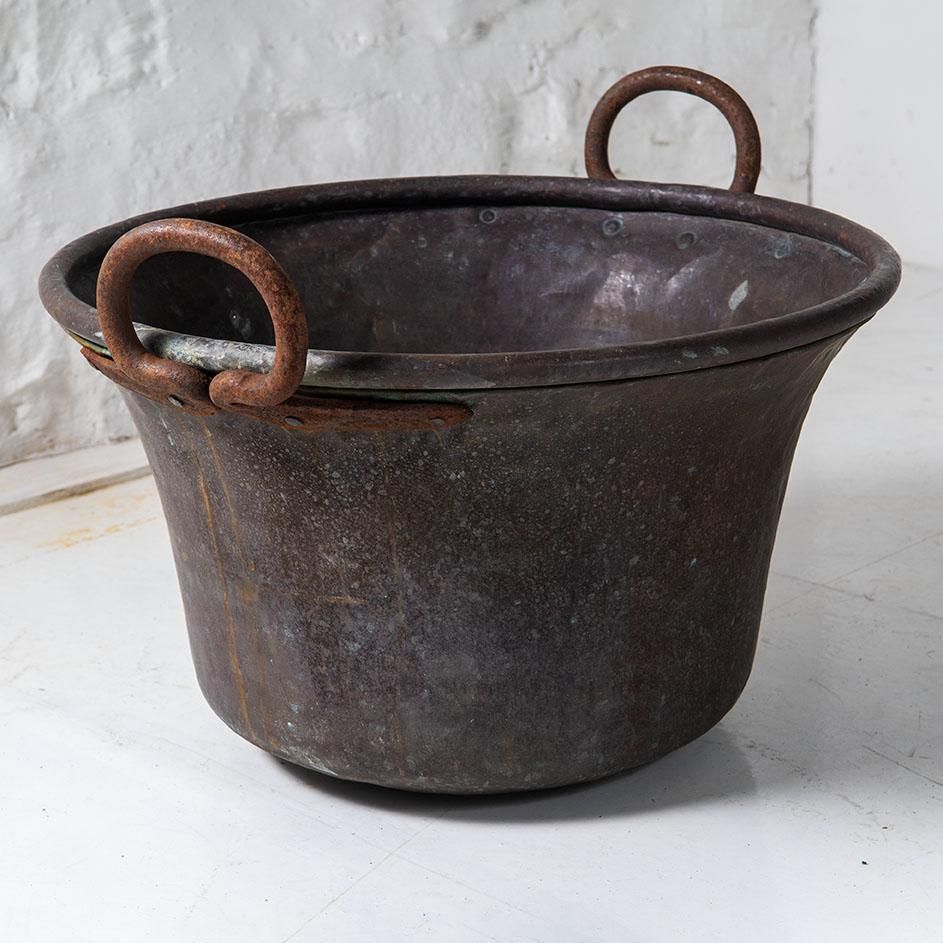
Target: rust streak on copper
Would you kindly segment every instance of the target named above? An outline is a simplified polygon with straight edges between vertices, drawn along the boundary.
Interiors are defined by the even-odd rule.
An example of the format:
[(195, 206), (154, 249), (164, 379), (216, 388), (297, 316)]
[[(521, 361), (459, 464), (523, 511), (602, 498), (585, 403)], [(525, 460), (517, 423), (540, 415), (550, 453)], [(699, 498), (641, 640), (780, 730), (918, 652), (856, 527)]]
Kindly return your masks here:
[[(250, 578), (239, 580), (240, 595), (249, 617), (249, 631), (255, 643), (258, 682), (256, 688), (260, 711), (263, 733), (272, 750), (277, 750), (277, 743), (272, 732), (271, 707), (269, 702), (270, 692), (256, 604), (258, 595), (257, 588)], [(234, 544), (244, 571), (251, 575), (255, 569), (255, 562), (246, 550), (234, 503), (231, 496), (224, 467), (215, 444), (212, 433), (205, 421), (200, 419), (201, 426), (229, 513), (230, 523)]]
[(227, 620), (227, 634), (228, 652), (233, 671), (242, 716), (248, 732), (253, 736), (257, 736), (250, 718), (244, 676), (239, 662), (237, 648), (237, 633), (230, 602), (228, 583), (221, 555), (218, 536), (216, 531), (215, 518), (205, 480), (203, 468), (195, 448), (193, 452), (197, 475), (197, 482), (205, 510), (211, 546), (213, 551), (221, 590), (221, 597)]

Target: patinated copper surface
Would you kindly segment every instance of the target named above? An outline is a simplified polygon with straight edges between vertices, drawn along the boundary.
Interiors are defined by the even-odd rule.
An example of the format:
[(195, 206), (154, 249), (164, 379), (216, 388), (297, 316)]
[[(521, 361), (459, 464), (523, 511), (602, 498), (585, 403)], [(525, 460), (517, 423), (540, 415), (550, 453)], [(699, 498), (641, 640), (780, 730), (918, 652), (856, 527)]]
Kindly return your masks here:
[(165, 506), (200, 686), (217, 713), (238, 733), (277, 755), (336, 776), (410, 789), (466, 793), (532, 789), (591, 779), (652, 760), (708, 730), (731, 708), (747, 679), (756, 643), (769, 559), (793, 449), (813, 390), (843, 337), (756, 361), (646, 380), (464, 393), (472, 419), (445, 430), (302, 433), (225, 412), (198, 418), (131, 393), (125, 395), (147, 450)]
[(620, 107), (645, 90), (671, 87), (706, 97), (730, 117), (738, 143), (735, 192), (674, 185), (530, 177), (458, 177), (349, 182), (242, 195), (168, 210), (116, 224), (69, 245), (47, 264), (39, 287), (48, 310), (82, 344), (87, 360), (120, 385), (146, 447), (167, 515), (199, 682), (214, 710), (241, 735), (276, 755), (332, 775), (416, 790), (475, 793), (542, 788), (598, 777), (654, 759), (706, 731), (732, 706), (750, 673), (773, 540), (796, 440), (814, 390), (840, 345), (894, 293), (900, 262), (883, 239), (824, 211), (753, 195), (760, 147), (748, 109), (730, 88), (704, 74), (664, 67), (617, 82), (595, 111), (586, 140), (590, 173), (607, 176), (607, 133)]

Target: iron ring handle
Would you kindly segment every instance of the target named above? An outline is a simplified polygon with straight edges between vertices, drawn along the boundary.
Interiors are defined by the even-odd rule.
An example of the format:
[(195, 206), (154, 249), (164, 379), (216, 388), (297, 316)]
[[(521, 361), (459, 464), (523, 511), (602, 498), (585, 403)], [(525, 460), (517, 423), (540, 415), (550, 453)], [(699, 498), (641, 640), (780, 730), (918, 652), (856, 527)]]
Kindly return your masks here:
[[(138, 389), (145, 390), (155, 398), (167, 398), (176, 405), (197, 412), (232, 406), (277, 406), (297, 390), (304, 375), (307, 356), (307, 321), (300, 297), (285, 270), (260, 244), (234, 229), (197, 219), (169, 218), (145, 223), (119, 237), (104, 257), (97, 281), (97, 310), (103, 338), (114, 362)], [(166, 252), (189, 252), (212, 257), (233, 266), (249, 279), (267, 306), (275, 332), (275, 355), (272, 370), (263, 374), (239, 370), (225, 370), (210, 380), (200, 369), (156, 356), (145, 349), (135, 332), (130, 313), (130, 286), (136, 270), (147, 259)]]
[(760, 172), (761, 144), (757, 124), (747, 104), (733, 88), (711, 75), (687, 68), (671, 66), (655, 66), (635, 72), (623, 77), (607, 90), (594, 108), (587, 126), (584, 151), (587, 174), (591, 179), (616, 180), (609, 163), (608, 153), (609, 137), (615, 119), (624, 106), (643, 94), (654, 91), (677, 91), (696, 96), (715, 106), (726, 118), (733, 132), (736, 146), (736, 165), (730, 191), (753, 193)]

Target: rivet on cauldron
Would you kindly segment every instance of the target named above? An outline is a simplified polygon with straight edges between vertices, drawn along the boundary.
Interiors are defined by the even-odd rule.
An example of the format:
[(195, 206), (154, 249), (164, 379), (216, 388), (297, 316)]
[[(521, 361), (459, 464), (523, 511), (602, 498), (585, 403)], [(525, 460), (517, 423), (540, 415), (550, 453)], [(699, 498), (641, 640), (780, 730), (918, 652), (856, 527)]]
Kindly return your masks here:
[(183, 403), (177, 396), (170, 394), (172, 395), (168, 395), (168, 401), (174, 406), (178, 408), (183, 408)]
[(302, 419), (294, 416), (287, 416), (284, 421), (288, 425), (295, 427), (301, 426), (304, 424)]
[(479, 214), (479, 220), (483, 223), (490, 224), (496, 221), (497, 217), (497, 212), (493, 209), (487, 208), (489, 209), (483, 209)]
[(622, 231), (624, 227), (624, 222), (620, 219), (613, 217), (605, 220), (602, 225), (603, 233), (608, 236), (612, 236), (616, 235)]
[(682, 232), (676, 239), (676, 244), (679, 249), (686, 249), (691, 247), (697, 240), (696, 234), (692, 232)]

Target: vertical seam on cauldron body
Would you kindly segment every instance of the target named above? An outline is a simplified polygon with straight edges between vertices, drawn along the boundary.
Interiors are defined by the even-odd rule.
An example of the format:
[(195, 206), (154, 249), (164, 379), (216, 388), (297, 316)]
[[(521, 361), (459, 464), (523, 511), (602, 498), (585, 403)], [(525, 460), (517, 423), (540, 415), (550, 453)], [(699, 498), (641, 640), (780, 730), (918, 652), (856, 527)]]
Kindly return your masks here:
[(242, 716), (248, 733), (255, 739), (256, 734), (249, 715), (244, 676), (238, 658), (236, 643), (236, 629), (229, 598), (229, 592), (224, 570), (215, 523), (215, 519), (206, 485), (203, 466), (191, 434), (191, 449), (197, 474), (197, 479), (205, 510), (209, 534), (222, 594), (222, 599), (227, 621), (227, 647), (236, 685)]
[[(259, 712), (265, 740), (273, 750), (277, 750), (277, 744), (272, 734), (271, 713), (268, 700), (268, 675), (263, 654), (258, 616), (255, 604), (255, 586), (249, 586), (247, 592), (242, 593), (242, 598), (248, 612), (248, 628), (255, 642), (257, 657), (256, 661), (259, 678)], [(212, 433), (202, 417), (200, 421), (203, 431), (229, 513), (234, 545), (244, 572), (249, 574), (255, 570), (254, 563), (246, 552), (241, 530), (224, 471), (222, 461), (214, 442)]]
[(374, 433), (380, 455), (385, 494), (385, 503), (389, 544), (390, 561), (394, 578), (393, 590), (395, 599), (394, 625), (395, 631), (395, 652), (394, 661), (392, 726), (396, 749), (402, 773), (406, 772), (406, 762), (401, 721), (401, 684), (405, 651), (405, 599), (395, 526), (395, 511), (389, 473), (389, 454), (381, 430)]

